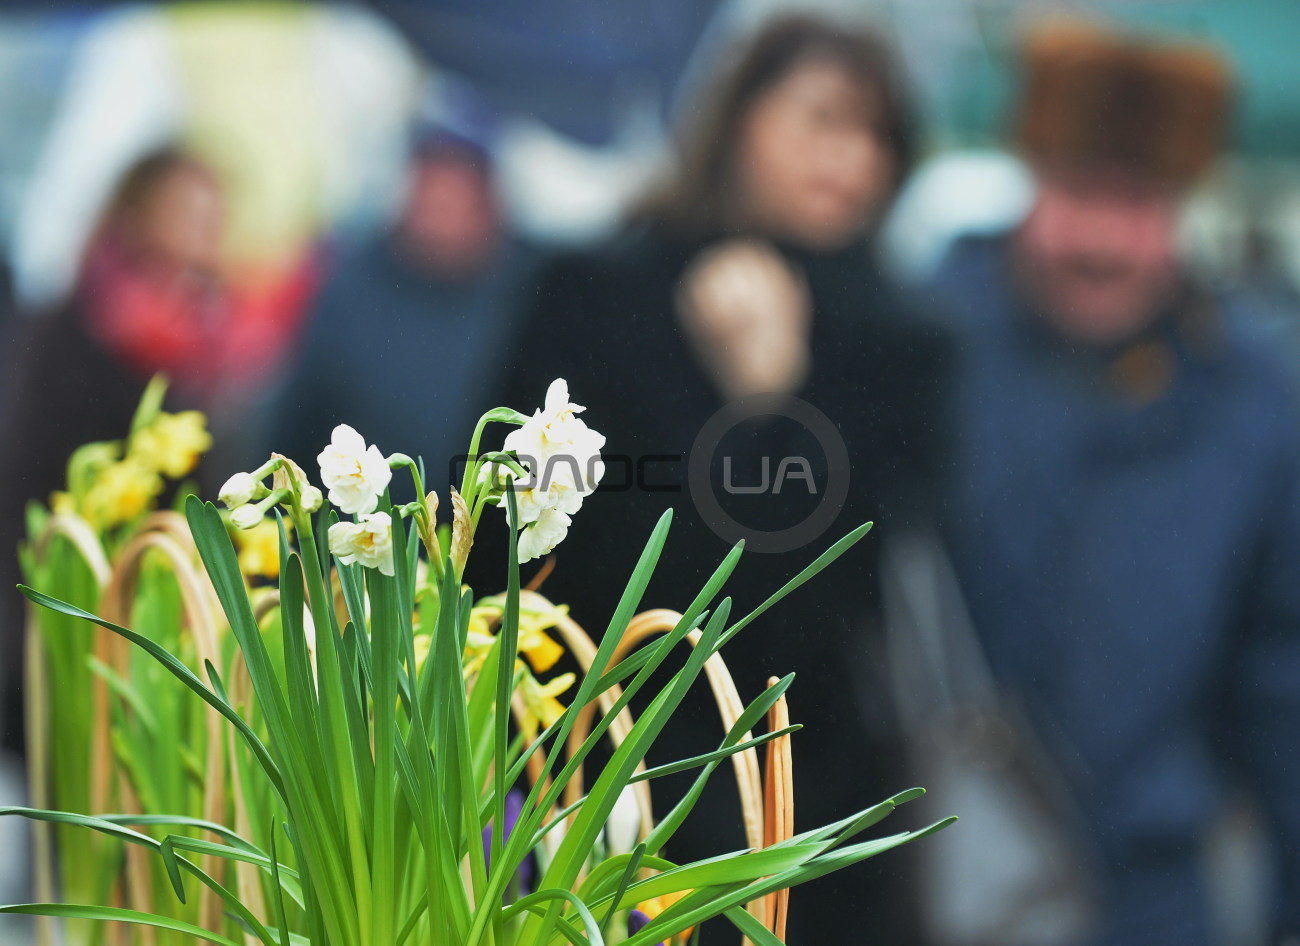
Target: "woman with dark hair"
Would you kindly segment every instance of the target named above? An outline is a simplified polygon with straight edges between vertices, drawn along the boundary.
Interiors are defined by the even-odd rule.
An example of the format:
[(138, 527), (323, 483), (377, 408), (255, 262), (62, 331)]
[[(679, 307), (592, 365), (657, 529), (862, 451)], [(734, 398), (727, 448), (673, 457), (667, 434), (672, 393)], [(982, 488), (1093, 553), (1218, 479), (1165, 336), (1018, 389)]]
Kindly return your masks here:
[(168, 375), (174, 390), (185, 400), (210, 409), (235, 403), (246, 407), (248, 390), (264, 382), (267, 371), (279, 363), (294, 338), (311, 276), (306, 266), (274, 280), (230, 280), (221, 257), (224, 222), (224, 190), (215, 172), (202, 161), (178, 149), (166, 148), (145, 156), (126, 173), (89, 239), (68, 312), (106, 357), (106, 369), (116, 372), (127, 386), (160, 371)]
[[(676, 507), (669, 543), (642, 607), (685, 607), (738, 536), (749, 535), (751, 549), (728, 587), (738, 615), (746, 613), (837, 538), (868, 519), (890, 529), (924, 513), (934, 491), (936, 426), (946, 347), (934, 333), (908, 317), (872, 258), (871, 234), (912, 162), (911, 117), (887, 46), (872, 36), (800, 16), (771, 22), (749, 43), (691, 119), (667, 178), (634, 213), (624, 233), (610, 247), (557, 260), (544, 271), (534, 291), (504, 404), (538, 403), (550, 379), (563, 376), (591, 426), (608, 434), (605, 486), (585, 502), (542, 590), (597, 633), (603, 628), (658, 515), (667, 504)], [(782, 602), (723, 651), (745, 700), (755, 698), (771, 675), (799, 672), (789, 698), (794, 719), (806, 727), (794, 737), (796, 828), (831, 822), (904, 787), (871, 629), (877, 536), (870, 536), (810, 586)], [(793, 892), (788, 941), (809, 946), (912, 941), (902, 860), (895, 855)], [(744, 847), (734, 782), (725, 768), (718, 773), (667, 853), (685, 859)], [(702, 696), (697, 713), (682, 713), (660, 740), (651, 761), (663, 762), (716, 748), (723, 731)], [(756, 395), (768, 396), (757, 416), (728, 427), (717, 446), (695, 439), (724, 404)], [(829, 418), (830, 437), (783, 399), (803, 401)], [(833, 480), (848, 489), (837, 515), (826, 516), (821, 503), (838, 504)], [(717, 502), (701, 504), (701, 468)], [(830, 440), (842, 442), (849, 462), (843, 467)], [(662, 798), (680, 795), (679, 783), (661, 789)]]
[[(310, 278), (307, 268), (255, 291), (235, 291), (222, 274), (223, 191), (217, 176), (203, 161), (169, 146), (142, 157), (121, 177), (86, 244), (75, 287), (55, 311), (18, 319), (0, 369), (6, 384), (0, 410), (0, 438), (11, 460), (0, 469), (0, 568), (4, 591), (0, 606), (0, 640), (17, 650), (22, 598), (14, 591), (17, 546), (25, 521), (22, 510), (30, 500), (47, 501), (52, 490), (64, 488), (66, 463), (73, 450), (86, 442), (120, 439), (126, 432), (150, 376), (160, 372), (169, 378), (168, 408), (204, 408), (219, 440), (237, 435), (256, 389), (293, 339)], [(0, 741), (13, 743), (19, 737), (18, 720), (0, 711)]]
[[(680, 234), (704, 237), (759, 231), (830, 250), (862, 235), (911, 168), (915, 144), (911, 110), (891, 50), (874, 34), (841, 28), (808, 17), (786, 17), (764, 28), (689, 114), (668, 176), (633, 215), (660, 222)], [(842, 200), (831, 199), (835, 187), (841, 188)]]

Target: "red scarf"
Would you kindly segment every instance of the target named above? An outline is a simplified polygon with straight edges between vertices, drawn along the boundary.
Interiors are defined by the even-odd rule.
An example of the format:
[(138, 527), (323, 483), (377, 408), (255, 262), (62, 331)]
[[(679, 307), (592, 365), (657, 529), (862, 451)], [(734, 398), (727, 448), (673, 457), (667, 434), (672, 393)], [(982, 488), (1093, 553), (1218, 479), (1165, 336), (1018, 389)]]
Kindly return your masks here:
[(223, 391), (259, 386), (282, 361), (298, 332), (306, 300), (315, 282), (315, 266), (305, 262), (263, 287), (238, 291), (209, 274), (179, 271), (130, 252), (111, 236), (96, 239), (87, 251), (77, 292), (89, 331), (124, 366), (142, 377), (164, 372), (178, 391), (203, 400), (220, 396)]

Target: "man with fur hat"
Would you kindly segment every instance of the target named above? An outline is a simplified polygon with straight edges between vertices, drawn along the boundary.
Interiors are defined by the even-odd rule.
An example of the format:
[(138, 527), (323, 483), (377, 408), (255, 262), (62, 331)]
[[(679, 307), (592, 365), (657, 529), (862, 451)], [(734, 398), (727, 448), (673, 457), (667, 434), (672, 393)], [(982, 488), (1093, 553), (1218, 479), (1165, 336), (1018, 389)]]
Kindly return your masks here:
[(1174, 229), (1183, 196), (1215, 158), (1228, 111), (1231, 79), (1215, 52), (1189, 44), (1154, 44), (1072, 24), (1038, 32), (1026, 43), (1024, 91), (1015, 137), (1038, 185), (1032, 209), (1012, 234), (962, 240), (942, 266), (934, 288), (958, 318), (964, 337), (960, 448), (947, 534), (956, 572), (987, 659), (1005, 691), (1021, 703), (1072, 797), (1099, 879), (1094, 943), (1112, 946), (1163, 943), (1196, 946), (1212, 940), (1200, 849), (1230, 787), (1247, 785), (1266, 819), (1273, 843), (1277, 942), (1300, 931), (1300, 523), (1300, 424), (1287, 377), (1254, 333), (1240, 298), (1202, 286), (1177, 252)]

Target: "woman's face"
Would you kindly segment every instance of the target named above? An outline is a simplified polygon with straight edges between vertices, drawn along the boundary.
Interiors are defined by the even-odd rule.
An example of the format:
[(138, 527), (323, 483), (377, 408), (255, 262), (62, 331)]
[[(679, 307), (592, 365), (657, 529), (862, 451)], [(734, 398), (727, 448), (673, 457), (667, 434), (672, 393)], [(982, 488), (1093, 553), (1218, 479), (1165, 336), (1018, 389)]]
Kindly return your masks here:
[(139, 248), (155, 260), (178, 269), (213, 270), (219, 265), (222, 233), (222, 200), (216, 181), (207, 172), (181, 165), (166, 174), (142, 203), (134, 221), (134, 237)]
[(880, 104), (875, 95), (838, 64), (810, 60), (797, 66), (752, 104), (741, 124), (737, 155), (741, 219), (769, 234), (824, 249), (842, 245), (860, 233), (892, 187), (896, 169), (891, 151), (877, 130)]

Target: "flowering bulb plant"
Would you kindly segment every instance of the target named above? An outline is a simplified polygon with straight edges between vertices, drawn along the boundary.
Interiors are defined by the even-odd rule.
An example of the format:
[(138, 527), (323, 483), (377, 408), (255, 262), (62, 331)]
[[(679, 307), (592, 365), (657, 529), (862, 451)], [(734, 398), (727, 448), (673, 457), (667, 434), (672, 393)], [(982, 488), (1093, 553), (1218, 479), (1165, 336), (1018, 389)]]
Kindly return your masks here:
[[(680, 941), (706, 920), (723, 916), (754, 944), (780, 943), (788, 888), (870, 857), (946, 825), (864, 841), (859, 836), (920, 789), (903, 793), (837, 822), (795, 834), (790, 821), (788, 675), (744, 705), (726, 673), (719, 649), (863, 537), (867, 524), (845, 536), (747, 616), (735, 617), (722, 590), (743, 552), (738, 545), (723, 560), (684, 612), (636, 611), (668, 536), (672, 512), (665, 512), (647, 542), (597, 646), (561, 607), (520, 586), (519, 565), (554, 549), (600, 478), (602, 437), (582, 421), (561, 380), (531, 417), (503, 407), (484, 414), (473, 435), (464, 481), (449, 491), (451, 522), (438, 523), (439, 497), (426, 489), (420, 464), (401, 453), (385, 454), (343, 425), (318, 457), (320, 487), (293, 460), (276, 454), (257, 470), (232, 476), (219, 493), (226, 512), (190, 496), (185, 516), (234, 646), (225, 664), (206, 658), (197, 672), (153, 638), (27, 586), (22, 593), (57, 614), (90, 621), (152, 658), (229, 726), (229, 784), (234, 824), (174, 814), (86, 814), (27, 809), (3, 811), (92, 830), (148, 854), (175, 896), (146, 910), (114, 904), (39, 903), (0, 908), (4, 912), (131, 923), (229, 946), (354, 946), (657, 943)], [(671, 842), (710, 777), (728, 759), (739, 777), (749, 847), (688, 865), (671, 860)], [(705, 672), (727, 724), (713, 752), (648, 769), (644, 757), (686, 691)], [(505, 592), (477, 600), (461, 580), (482, 516), (497, 505), (510, 527)], [(269, 520), (277, 532), (280, 583), (273, 602), (250, 590), (228, 528), (259, 529)], [(695, 770), (694, 786), (656, 823), (650, 815), (649, 788), (655, 777)], [(201, 924), (178, 913), (197, 891), (218, 906)], [(492, 422), (515, 426), (498, 451), (480, 451), (483, 433)], [(651, 683), (657, 669), (680, 647), (690, 648), (683, 665), (666, 683)], [(394, 505), (389, 490), (394, 473), (411, 476), (416, 500)], [(614, 746), (588, 786), (583, 766), (605, 738)], [(553, 674), (566, 648), (583, 672)], [(637, 694), (650, 698), (639, 718), (628, 707)], [(757, 748), (766, 745), (767, 770), (758, 775)], [(220, 879), (233, 866), (234, 886)]]
[[(86, 444), (71, 453), (65, 483), (44, 503), (32, 502), (27, 509), (28, 540), (18, 551), (26, 583), (113, 620), (127, 621), (201, 671), (204, 657), (223, 665), (220, 611), (206, 605), (210, 593), (183, 516), (165, 507), (167, 490), (190, 475), (212, 440), (198, 411), (171, 413), (162, 408), (167, 383), (160, 376), (148, 385), (123, 439)], [(162, 667), (87, 623), (46, 609), (31, 609), (27, 629), (24, 699), (26, 703), (28, 792), (33, 805), (79, 811), (164, 810), (198, 818), (228, 820), (231, 811), (224, 790), (225, 732)], [(88, 843), (83, 831), (39, 824), (33, 836), (33, 877), (37, 897), (50, 897), (57, 885), (67, 899), (105, 901), (121, 896), (124, 874), (131, 874), (137, 901), (151, 885), (171, 900), (170, 887), (136, 857), (125, 863), (120, 843)], [(68, 945), (103, 942), (103, 927), (69, 922), (63, 932)], [(177, 914), (198, 923), (205, 920), (197, 904), (178, 906)], [(173, 757), (179, 746), (185, 755), (183, 766), (155, 766), (152, 759)], [(250, 556), (256, 543), (241, 541), (240, 560), (263, 570)]]

